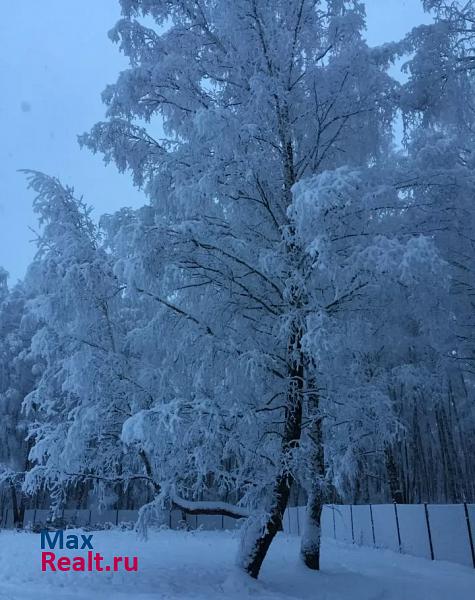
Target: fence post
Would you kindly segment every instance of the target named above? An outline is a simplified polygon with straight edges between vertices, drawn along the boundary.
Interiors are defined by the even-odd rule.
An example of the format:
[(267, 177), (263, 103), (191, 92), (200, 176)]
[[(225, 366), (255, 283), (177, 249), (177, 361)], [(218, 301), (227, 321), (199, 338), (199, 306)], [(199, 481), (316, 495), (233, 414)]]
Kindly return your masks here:
[(336, 541), (336, 532), (335, 515), (335, 511), (334, 504), (332, 504), (332, 510), (333, 524), (334, 538)]
[(89, 517), (88, 524), (90, 527), (91, 523), (92, 515), (92, 511), (90, 508), (89, 513)]
[(397, 532), (398, 540), (399, 551), (400, 553), (402, 552), (402, 548), (400, 532), (399, 521), (396, 502), (394, 502), (394, 507), (396, 523)]
[(351, 525), (352, 541), (353, 545), (355, 543), (354, 536), (354, 530), (353, 513), (352, 506), (350, 503), (350, 513)]
[(427, 503), (424, 503), (425, 515), (426, 519), (426, 523), (428, 535), (430, 552), (431, 560), (434, 560), (435, 558), (432, 539), (430, 524), (428, 507)]
[(119, 510), (117, 507), (116, 512), (116, 526), (118, 526), (119, 518)]
[(372, 531), (373, 545), (374, 546), (376, 546), (375, 537), (374, 522), (373, 515), (372, 506), (373, 505), (369, 504), (370, 515)]
[(464, 502), (464, 509), (466, 520), (469, 540), (471, 552), (472, 562), (474, 569), (475, 567), (475, 554), (474, 543), (471, 526), (470, 519), (468, 511), (468, 507), (466, 502)]
[(33, 527), (34, 527), (36, 520), (36, 513), (37, 509), (35, 507), (33, 517), (33, 525), (32, 523)]
[(300, 529), (299, 516), (299, 512), (298, 507), (295, 507), (297, 520), (297, 535), (300, 535)]

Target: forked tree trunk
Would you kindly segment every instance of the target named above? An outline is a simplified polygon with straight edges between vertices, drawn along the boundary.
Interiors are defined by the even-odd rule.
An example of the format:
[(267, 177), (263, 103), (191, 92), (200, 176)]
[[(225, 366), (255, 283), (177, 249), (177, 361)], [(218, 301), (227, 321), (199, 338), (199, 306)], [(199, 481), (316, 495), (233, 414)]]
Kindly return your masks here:
[[(293, 357), (289, 369), (290, 381), (285, 410), (285, 418), (280, 457), (280, 465), (273, 489), (271, 506), (266, 519), (263, 523), (258, 523), (257, 531), (253, 530), (247, 533), (255, 535), (248, 547), (245, 539), (240, 564), (252, 578), (257, 578), (269, 548), (277, 532), (282, 530), (282, 522), (284, 513), (288, 503), (293, 478), (288, 467), (288, 461), (293, 450), (298, 446), (301, 434), (302, 418), (302, 396), (304, 381), (304, 371), (301, 347), (302, 330), (297, 328), (291, 338), (289, 354)], [(243, 536), (247, 536), (245, 529)]]

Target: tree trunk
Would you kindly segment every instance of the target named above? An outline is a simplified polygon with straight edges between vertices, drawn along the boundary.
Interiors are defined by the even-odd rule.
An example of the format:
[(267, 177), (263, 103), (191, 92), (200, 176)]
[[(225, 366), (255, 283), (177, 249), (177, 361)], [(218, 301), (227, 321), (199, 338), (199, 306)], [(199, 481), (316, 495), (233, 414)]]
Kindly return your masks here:
[(319, 482), (314, 487), (309, 495), (306, 512), (306, 519), (301, 544), (301, 557), (304, 563), (309, 569), (316, 570), (320, 570), (320, 553), (321, 531), (321, 518), (324, 500), (324, 496), (322, 486)]
[[(311, 473), (312, 478), (308, 498), (304, 531), (301, 542), (300, 554), (305, 565), (312, 570), (320, 570), (321, 515), (325, 498), (325, 473), (322, 417), (318, 414), (319, 408), (319, 395), (313, 390), (308, 396), (309, 408), (315, 419), (309, 436), (312, 444)], [(311, 389), (316, 390), (316, 381), (311, 381)]]
[(294, 327), (289, 346), (289, 356), (291, 356), (291, 364), (289, 368), (290, 381), (285, 411), (284, 429), (280, 457), (280, 465), (273, 489), (271, 507), (263, 522), (251, 523), (249, 527), (244, 529), (240, 564), (252, 578), (257, 578), (264, 559), (272, 541), (278, 531), (282, 529), (283, 515), (288, 503), (291, 486), (294, 480), (288, 468), (288, 463), (294, 449), (298, 446), (301, 434), (302, 418), (302, 396), (304, 381), (304, 371), (301, 346), (302, 332), (301, 327)]
[(385, 451), (385, 460), (389, 486), (392, 500), (397, 503), (403, 503), (403, 496), (397, 471), (397, 467), (393, 452), (389, 446), (386, 446)]
[(10, 482), (10, 487), (12, 503), (13, 517), (14, 528), (21, 528), (23, 524), (23, 519), (21, 514), (21, 510), (19, 509), (17, 495), (14, 483)]

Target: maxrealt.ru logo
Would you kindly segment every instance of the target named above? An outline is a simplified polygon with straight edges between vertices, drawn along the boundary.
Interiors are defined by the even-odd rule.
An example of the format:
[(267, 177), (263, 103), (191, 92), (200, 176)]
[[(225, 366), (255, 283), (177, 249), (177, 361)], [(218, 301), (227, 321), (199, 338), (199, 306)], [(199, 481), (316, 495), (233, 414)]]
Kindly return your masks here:
[[(104, 564), (104, 557), (99, 552), (95, 552), (92, 539), (94, 534), (82, 534), (78, 535), (74, 534), (65, 534), (65, 530), (58, 530), (53, 532), (47, 531), (41, 531), (41, 547), (42, 551), (41, 558), (42, 571), (50, 571), (103, 572), (118, 571), (122, 569), (126, 571), (138, 571), (138, 557), (118, 556), (112, 556), (112, 564)], [(76, 556), (60, 555), (55, 552), (45, 551), (47, 547), (51, 550), (77, 550), (86, 552)]]

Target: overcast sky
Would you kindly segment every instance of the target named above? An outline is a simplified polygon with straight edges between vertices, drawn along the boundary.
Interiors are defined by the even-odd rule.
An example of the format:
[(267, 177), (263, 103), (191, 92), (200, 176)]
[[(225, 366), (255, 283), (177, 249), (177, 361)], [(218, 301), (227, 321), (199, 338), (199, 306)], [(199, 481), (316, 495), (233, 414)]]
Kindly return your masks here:
[[(128, 176), (118, 174), (113, 166), (104, 167), (101, 157), (78, 147), (76, 136), (85, 131), (105, 115), (99, 96), (106, 84), (114, 81), (118, 72), (126, 67), (126, 61), (107, 37), (107, 33), (119, 16), (118, 0), (22, 0), (10, 4), (0, 23), (1, 54), (0, 61), (1, 92), (0, 97), (0, 129), (2, 136), (0, 143), (0, 264), (10, 272), (10, 284), (22, 277), (34, 253), (30, 228), (35, 226), (35, 217), (31, 208), (33, 193), (26, 189), (24, 178), (17, 170), (23, 168), (36, 169), (58, 177), (65, 183), (74, 185), (78, 194), (83, 194), (86, 201), (93, 206), (96, 217), (124, 206), (138, 206), (144, 202), (143, 196), (132, 187)], [(371, 45), (399, 39), (414, 26), (428, 20), (421, 8), (419, 0), (367, 0), (368, 40)]]

